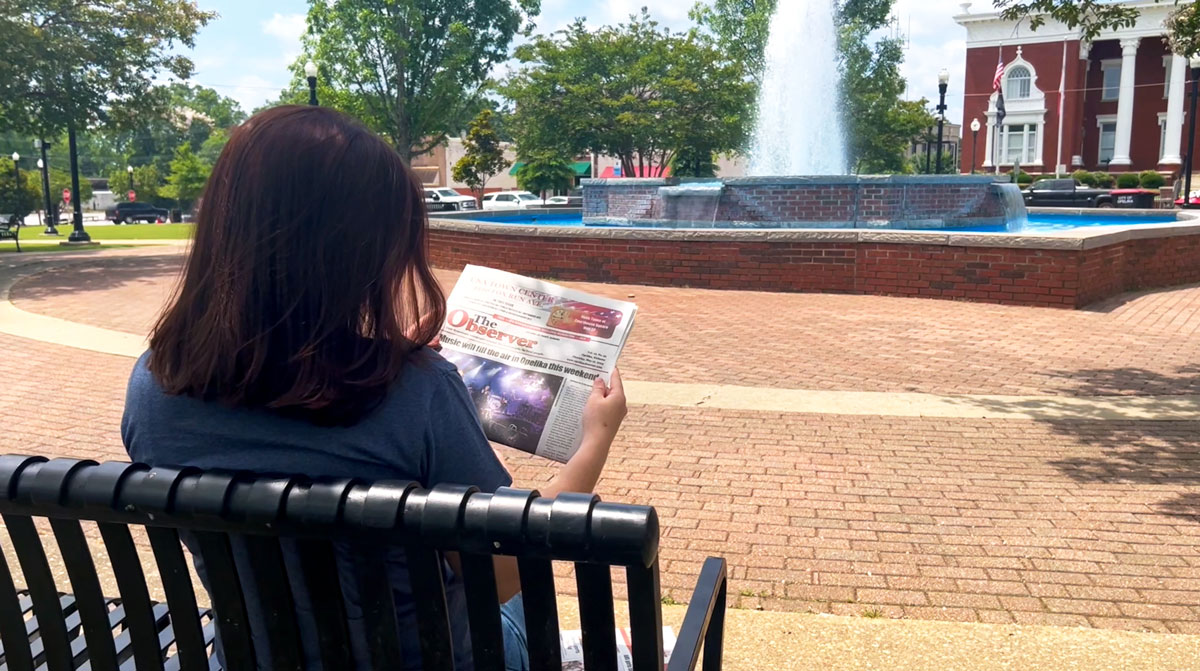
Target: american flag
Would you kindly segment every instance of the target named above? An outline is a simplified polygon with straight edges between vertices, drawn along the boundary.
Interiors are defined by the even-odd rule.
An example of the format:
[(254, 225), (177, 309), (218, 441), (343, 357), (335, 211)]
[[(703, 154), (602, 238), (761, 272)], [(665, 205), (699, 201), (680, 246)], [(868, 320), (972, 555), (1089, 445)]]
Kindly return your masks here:
[(1005, 71), (1005, 66), (1001, 56), (1001, 58), (998, 62), (993, 81), (993, 90), (996, 91), (1000, 90), (1001, 84)]

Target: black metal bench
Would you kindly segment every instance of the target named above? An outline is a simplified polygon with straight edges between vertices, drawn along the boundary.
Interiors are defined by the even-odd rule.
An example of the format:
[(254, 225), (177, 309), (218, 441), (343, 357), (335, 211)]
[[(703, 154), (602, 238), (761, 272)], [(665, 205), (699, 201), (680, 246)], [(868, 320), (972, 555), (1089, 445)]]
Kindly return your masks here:
[[(492, 559), (495, 553), (518, 558), (532, 670), (558, 671), (562, 668), (553, 561), (574, 562), (586, 669), (596, 671), (618, 668), (611, 567), (624, 567), (627, 583), (633, 667), (639, 671), (662, 671), (663, 649), (657, 518), (654, 508), (601, 502), (596, 496), (565, 494), (551, 500), (508, 487), (489, 495), (461, 486), (438, 486), (428, 492), (411, 483), (272, 477), (193, 469), (153, 468), (138, 464), (3, 455), (0, 459), (0, 510), (28, 589), (17, 588), (9, 562), (0, 554), (0, 661), (8, 670), (205, 670), (218, 667), (212, 648), (214, 630), (219, 633), (228, 670), (255, 669), (256, 653), (269, 653), (275, 669), (304, 669), (293, 598), (279, 539), (296, 538), (301, 575), (290, 576), (309, 591), (323, 668), (352, 669), (347, 621), (332, 543), (366, 538), (402, 549), (408, 561), (424, 670), (454, 668), (440, 553), (459, 551), (476, 669), (504, 669), (502, 632)], [(667, 671), (694, 670), (703, 650), (703, 670), (716, 671), (721, 665), (726, 587), (724, 560), (711, 558), (704, 563)], [(382, 554), (367, 552), (355, 556), (355, 572), (373, 669), (401, 669), (396, 611)], [(230, 542), (235, 535), (249, 546), (249, 578), (269, 612), (264, 640), (269, 651), (256, 650)], [(190, 533), (208, 572), (213, 611), (198, 607), (179, 533)], [(96, 522), (121, 598), (105, 598), (81, 521)], [(167, 603), (152, 602), (130, 526), (145, 528)], [(70, 585), (69, 595), (56, 584), (34, 518), (47, 518), (64, 561)]]
[(21, 252), (19, 241), (19, 234), (20, 224), (15, 215), (4, 214), (0, 214), (0, 239), (11, 239), (15, 242), (17, 251)]

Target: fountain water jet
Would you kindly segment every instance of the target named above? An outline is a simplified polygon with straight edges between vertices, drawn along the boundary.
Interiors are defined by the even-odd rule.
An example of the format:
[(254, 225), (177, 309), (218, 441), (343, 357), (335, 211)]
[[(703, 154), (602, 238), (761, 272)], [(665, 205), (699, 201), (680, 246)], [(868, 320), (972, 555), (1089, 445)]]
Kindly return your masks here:
[(755, 176), (801, 175), (846, 175), (845, 141), (839, 110), (840, 78), (836, 62), (837, 40), (834, 24), (834, 0), (780, 0), (771, 21), (770, 35), (765, 53), (765, 69), (759, 95), (756, 126), (750, 155), (749, 174)]

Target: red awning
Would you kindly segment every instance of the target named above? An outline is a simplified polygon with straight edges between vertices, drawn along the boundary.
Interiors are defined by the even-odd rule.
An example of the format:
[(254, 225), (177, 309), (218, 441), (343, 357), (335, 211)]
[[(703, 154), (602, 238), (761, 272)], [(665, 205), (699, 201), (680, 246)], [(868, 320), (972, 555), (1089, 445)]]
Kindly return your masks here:
[(671, 171), (669, 166), (665, 169), (659, 166), (649, 166), (643, 169), (635, 167), (635, 175), (622, 175), (618, 176), (615, 171), (614, 167), (611, 166), (604, 169), (599, 178), (604, 178), (608, 179), (624, 177), (647, 177), (651, 178), (666, 177), (670, 176)]

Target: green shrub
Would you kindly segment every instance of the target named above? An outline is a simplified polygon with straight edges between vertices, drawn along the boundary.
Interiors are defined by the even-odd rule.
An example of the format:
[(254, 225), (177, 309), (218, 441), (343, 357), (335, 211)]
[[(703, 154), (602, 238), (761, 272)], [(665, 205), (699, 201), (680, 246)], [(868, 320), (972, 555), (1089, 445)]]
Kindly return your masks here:
[(1017, 177), (1017, 183), (1020, 185), (1027, 185), (1033, 183), (1033, 176), (1021, 169)]
[(1147, 170), (1139, 173), (1140, 187), (1148, 189), (1158, 189), (1165, 185), (1165, 178), (1159, 172), (1152, 170)]
[(1096, 187), (1096, 179), (1093, 173), (1082, 169), (1073, 172), (1072, 175), (1076, 182), (1085, 186), (1092, 187)]
[(1116, 179), (1117, 188), (1124, 189), (1137, 188), (1140, 184), (1140, 176), (1136, 173), (1121, 173)]
[(1115, 177), (1109, 173), (1101, 172), (1094, 172), (1092, 175), (1096, 187), (1101, 188), (1112, 188), (1115, 183)]

